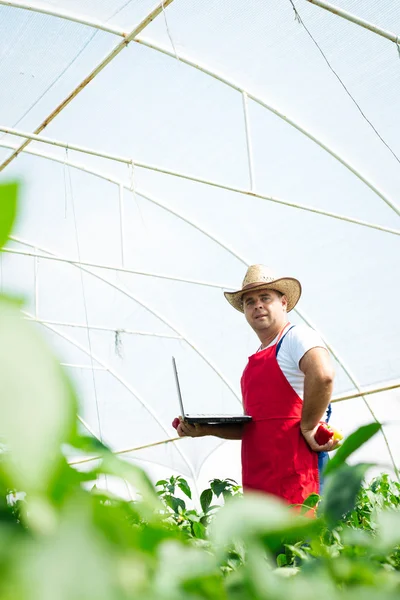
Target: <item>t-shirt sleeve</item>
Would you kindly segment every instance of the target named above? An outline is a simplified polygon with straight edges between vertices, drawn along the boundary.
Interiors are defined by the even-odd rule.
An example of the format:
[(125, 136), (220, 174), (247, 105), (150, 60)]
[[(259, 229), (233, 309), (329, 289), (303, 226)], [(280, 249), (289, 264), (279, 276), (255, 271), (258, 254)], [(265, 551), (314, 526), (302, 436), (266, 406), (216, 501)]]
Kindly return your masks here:
[(287, 350), (296, 366), (298, 367), (301, 359), (304, 355), (307, 352), (311, 349), (317, 347), (327, 348), (321, 337), (314, 329), (302, 324), (292, 328), (287, 335)]

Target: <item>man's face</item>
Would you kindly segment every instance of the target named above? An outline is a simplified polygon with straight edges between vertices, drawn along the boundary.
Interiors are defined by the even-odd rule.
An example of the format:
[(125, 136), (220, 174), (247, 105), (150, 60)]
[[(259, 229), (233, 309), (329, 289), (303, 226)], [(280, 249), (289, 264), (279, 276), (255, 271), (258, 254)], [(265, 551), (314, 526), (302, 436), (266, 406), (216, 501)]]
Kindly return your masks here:
[(242, 298), (244, 312), (246, 319), (252, 328), (257, 332), (271, 328), (277, 328), (283, 326), (286, 320), (286, 316), (287, 300), (285, 296), (282, 296), (274, 290), (263, 290), (257, 289), (245, 293)]

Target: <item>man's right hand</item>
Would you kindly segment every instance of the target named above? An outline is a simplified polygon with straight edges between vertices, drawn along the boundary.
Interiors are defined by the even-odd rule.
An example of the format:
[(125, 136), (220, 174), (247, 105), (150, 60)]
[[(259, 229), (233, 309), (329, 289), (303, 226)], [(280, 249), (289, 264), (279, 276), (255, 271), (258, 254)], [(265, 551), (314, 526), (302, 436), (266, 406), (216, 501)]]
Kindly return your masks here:
[(179, 417), (179, 423), (177, 427), (177, 432), (180, 437), (201, 437), (209, 434), (207, 425), (195, 424), (190, 424), (185, 421), (182, 417)]
[(235, 440), (239, 440), (242, 438), (243, 428), (243, 424), (241, 423), (229, 425), (223, 424), (225, 425), (193, 424), (189, 424), (181, 416), (173, 420), (172, 425), (177, 431), (179, 437), (201, 437), (211, 435), (222, 439)]

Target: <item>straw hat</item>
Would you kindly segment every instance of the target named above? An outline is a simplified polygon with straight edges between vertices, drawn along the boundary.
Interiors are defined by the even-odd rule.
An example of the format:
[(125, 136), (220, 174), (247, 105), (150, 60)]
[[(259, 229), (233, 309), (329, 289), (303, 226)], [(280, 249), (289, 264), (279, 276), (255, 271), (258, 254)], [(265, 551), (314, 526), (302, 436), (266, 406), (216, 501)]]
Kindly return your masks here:
[(224, 292), (224, 295), (228, 301), (234, 308), (243, 313), (242, 297), (245, 292), (255, 289), (270, 289), (279, 291), (287, 297), (287, 312), (293, 309), (297, 303), (301, 295), (301, 284), (297, 279), (289, 277), (278, 278), (269, 267), (258, 264), (249, 266), (242, 284), (242, 288), (235, 292)]

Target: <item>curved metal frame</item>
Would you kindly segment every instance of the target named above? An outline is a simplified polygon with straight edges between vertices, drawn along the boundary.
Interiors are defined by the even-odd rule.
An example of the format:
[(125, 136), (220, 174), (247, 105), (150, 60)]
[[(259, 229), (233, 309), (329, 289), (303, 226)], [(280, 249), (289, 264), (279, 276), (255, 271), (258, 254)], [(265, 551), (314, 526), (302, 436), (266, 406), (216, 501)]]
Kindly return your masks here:
[[(191, 181), (208, 185), (225, 190), (268, 201), (278, 204), (347, 222), (395, 235), (400, 235), (400, 230), (393, 229), (368, 222), (323, 210), (313, 207), (283, 200), (267, 195), (205, 179), (151, 165), (144, 163), (134, 161), (125, 157), (115, 156), (108, 154), (77, 146), (71, 146), (63, 142), (23, 132), (0, 126), (0, 130), (13, 135), (17, 135), (45, 143), (65, 148), (66, 150), (71, 149), (113, 160), (127, 164), (133, 164), (138, 167), (173, 176)], [(71, 162), (57, 158), (53, 158), (43, 153), (27, 151), (42, 157), (50, 158), (55, 161), (64, 164), (72, 164)], [(117, 183), (116, 179), (108, 175), (107, 180)], [(13, 147), (6, 143), (0, 142), (0, 146), (5, 147)], [(124, 183), (123, 187), (132, 191), (131, 184), (128, 188)], [(140, 193), (136, 189), (135, 193)]]
[(383, 29), (356, 16), (340, 8), (320, 0), (307, 0), (308, 2), (326, 10), (334, 14), (358, 25), (364, 28), (393, 42), (399, 46), (400, 36), (388, 31)]
[[(240, 399), (232, 384), (228, 381), (214, 364), (186, 335), (181, 332), (167, 319), (157, 311), (148, 306), (148, 302), (140, 299), (129, 291), (117, 284), (83, 266), (77, 261), (69, 264), (75, 267), (102, 281), (120, 292), (126, 296), (133, 300), (159, 319), (169, 327), (199, 355), (217, 375), (229, 389), (237, 400), (241, 403)], [(43, 252), (57, 256), (57, 255), (44, 248), (21, 239), (15, 236), (11, 236), (11, 239), (17, 242), (30, 247), (34, 247)]]
[[(48, 117), (35, 129), (34, 133), (38, 134), (81, 92), (113, 59), (142, 31), (169, 5), (174, 1), (172, 0), (162, 0), (160, 4), (154, 9), (131, 31), (123, 39), (99, 64), (63, 101), (60, 105), (56, 107)], [(27, 140), (0, 165), (0, 172), (4, 170), (19, 154), (31, 141)]]
[[(109, 366), (100, 358), (88, 350), (81, 344), (65, 334), (59, 331), (55, 327), (44, 323), (40, 324), (49, 329), (73, 345), (96, 361), (101, 366), (114, 378), (133, 395), (154, 419), (168, 436), (169, 432), (159, 418), (152, 408), (130, 384), (116, 372), (113, 368)], [(188, 466), (194, 478), (194, 470), (188, 458), (180, 447), (176, 446), (177, 451), (180, 453), (183, 459)], [(89, 428), (80, 416), (79, 419), (89, 431), (93, 435), (94, 435), (93, 431)], [(24, 315), (30, 318), (34, 318), (35, 317), (26, 311), (22, 311)], [(98, 440), (99, 438), (95, 435)]]
[[(2, 252), (10, 254), (33, 257), (36, 261), (37, 259), (52, 260), (58, 262), (63, 262), (69, 264), (80, 264), (78, 265), (94, 268), (98, 268), (118, 272), (151, 277), (186, 283), (208, 287), (227, 290), (231, 289), (229, 285), (217, 284), (200, 280), (196, 280), (178, 277), (145, 271), (140, 271), (117, 266), (100, 263), (87, 262), (66, 257), (40, 254), (33, 252), (18, 250), (14, 248), (7, 247), (2, 249)], [(141, 197), (148, 198), (143, 194), (137, 192)], [(14, 239), (11, 235), (9, 239)]]
[[(206, 66), (191, 60), (180, 53), (179, 61), (203, 72), (245, 95), (243, 98), (249, 98), (276, 115), (305, 135), (342, 164), (381, 198), (396, 214), (400, 215), (400, 208), (376, 186), (365, 177), (352, 165), (340, 155), (302, 126), (270, 104), (265, 103), (262, 99), (246, 90), (236, 83)], [(160, 5), (144, 21), (128, 35), (118, 32), (110, 32), (119, 35), (123, 35), (126, 39), (122, 42), (116, 48), (86, 80), (47, 118), (41, 126), (36, 129), (34, 133), (40, 133), (48, 124), (86, 84), (90, 80), (94, 78), (120, 51), (121, 44), (127, 44), (132, 40), (176, 59), (177, 55), (166, 48), (139, 37), (139, 34), (154, 17), (160, 12)], [(0, 166), (0, 172), (28, 144), (26, 142)], [(88, 19), (84, 21), (78, 17), (71, 19), (99, 29), (98, 23)], [(47, 13), (61, 18), (68, 19), (67, 14), (55, 10)], [(174, 0), (166, 0), (161, 3), (162, 10)], [(29, 10), (35, 10), (34, 4), (30, 4)], [(2, 2), (11, 6), (13, 2)], [(22, 3), (18, 3), (20, 8), (24, 8)], [(395, 43), (399, 44), (398, 36)]]
[[(59, 321), (53, 321), (41, 319), (37, 317), (31, 318), (26, 317), (26, 319), (33, 322), (38, 322), (42, 324), (84, 329), (88, 329), (96, 331), (104, 331), (112, 333), (118, 332), (120, 334), (127, 334), (138, 335), (171, 339), (182, 340), (181, 336), (164, 334), (134, 330), (105, 327), (106, 326), (95, 326), (79, 323), (75, 323)], [(91, 366), (73, 365), (65, 365), (68, 366), (73, 366), (77, 368), (92, 368)]]
[[(337, 160), (382, 199), (396, 214), (400, 215), (400, 209), (395, 202), (388, 197), (384, 192), (368, 179), (353, 165), (312, 133), (293, 119), (288, 116), (273, 105), (266, 102), (256, 95), (243, 88), (237, 83), (230, 80), (224, 76), (197, 61), (195, 62), (180, 54), (179, 57), (180, 62), (199, 70), (238, 91), (246, 94), (247, 97), (274, 114), (299, 131)], [(173, 58), (174, 54), (167, 49), (159, 45), (144, 39), (138, 36), (135, 40), (135, 42), (153, 49)]]
[(53, 10), (47, 5), (42, 5), (41, 3), (33, 2), (26, 3), (15, 0), (0, 0), (0, 5), (4, 5), (9, 7), (23, 9), (32, 12), (41, 13), (84, 25), (116, 35), (125, 38), (128, 34), (119, 28), (88, 17), (80, 14), (67, 11)]

